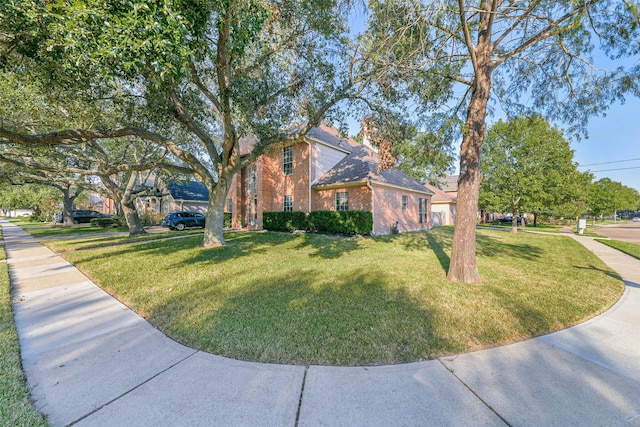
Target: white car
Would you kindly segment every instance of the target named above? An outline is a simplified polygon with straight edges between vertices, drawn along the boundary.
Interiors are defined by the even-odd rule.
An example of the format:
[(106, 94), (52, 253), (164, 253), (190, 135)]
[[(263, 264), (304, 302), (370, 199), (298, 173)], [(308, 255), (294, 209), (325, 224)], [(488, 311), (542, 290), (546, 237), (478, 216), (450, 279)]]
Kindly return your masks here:
[(633, 217), (632, 220), (634, 222), (640, 222), (640, 217)]

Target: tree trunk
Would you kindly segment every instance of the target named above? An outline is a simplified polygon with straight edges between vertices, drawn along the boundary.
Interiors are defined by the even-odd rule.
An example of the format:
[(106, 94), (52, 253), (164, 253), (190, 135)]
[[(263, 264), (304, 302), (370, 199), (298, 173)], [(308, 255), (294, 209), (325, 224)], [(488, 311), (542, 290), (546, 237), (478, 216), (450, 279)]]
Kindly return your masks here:
[(206, 224), (204, 232), (203, 246), (207, 248), (223, 246), (226, 244), (223, 234), (224, 222), (224, 210), (229, 188), (223, 183), (231, 182), (231, 179), (220, 179), (218, 183), (215, 187), (209, 189), (210, 195), (206, 219)]
[(129, 229), (129, 236), (143, 234), (147, 233), (144, 229), (141, 221), (137, 211), (134, 203), (122, 203), (122, 207), (123, 213)]
[(518, 231), (518, 224), (519, 210), (517, 209), (513, 209), (512, 217), (511, 232), (512, 233), (517, 233)]
[(70, 195), (70, 188), (62, 188), (63, 198), (63, 226), (71, 226), (73, 223), (72, 213), (73, 209), (73, 203), (76, 197)]
[(465, 123), (466, 129), (461, 147), (460, 164), (460, 173), (458, 181), (457, 214), (452, 247), (451, 260), (447, 276), (448, 280), (469, 283), (479, 283), (481, 279), (477, 268), (476, 255), (476, 220), (478, 208), (479, 190), (482, 177), (480, 166), (480, 150), (485, 138), (487, 108), (491, 86), (490, 77), (491, 71), (488, 62), (476, 72), (476, 81), (472, 93)]

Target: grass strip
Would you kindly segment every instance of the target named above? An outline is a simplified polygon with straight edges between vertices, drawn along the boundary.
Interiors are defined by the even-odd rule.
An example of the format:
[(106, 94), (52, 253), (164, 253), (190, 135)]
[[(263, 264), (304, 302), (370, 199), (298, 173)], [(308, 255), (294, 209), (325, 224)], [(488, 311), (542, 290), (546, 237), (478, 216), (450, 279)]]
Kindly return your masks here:
[(179, 232), (172, 231), (152, 233), (132, 236), (127, 235), (115, 236), (97, 236), (93, 237), (85, 235), (75, 238), (55, 240), (46, 240), (39, 242), (57, 253), (62, 253), (70, 251), (93, 249), (151, 241), (166, 239), (181, 238), (193, 235), (202, 235), (203, 231), (199, 230), (190, 230)]
[(595, 239), (599, 242), (606, 245), (621, 251), (635, 258), (640, 259), (640, 245), (629, 242), (615, 240)]
[(446, 281), (453, 231), (452, 227), (439, 227), (427, 232), (365, 238), (305, 234), (237, 232), (228, 234), (225, 248), (202, 249), (200, 236), (66, 253), (66, 257), (97, 283), (171, 337), (191, 347), (238, 359), (290, 364), (369, 365), (417, 361), (514, 342), (572, 326), (600, 313), (617, 301), (624, 288), (622, 280), (598, 258), (573, 239), (550, 234), (512, 233), (493, 230), (477, 230), (478, 265), (484, 283), (474, 285)]
[[(41, 414), (36, 411), (31, 402), (22, 368), (18, 336), (14, 321), (11, 303), (11, 295), (8, 271), (6, 262), (0, 262), (0, 426), (47, 426), (48, 424)], [(0, 259), (5, 260), (6, 256), (3, 246), (0, 250)]]

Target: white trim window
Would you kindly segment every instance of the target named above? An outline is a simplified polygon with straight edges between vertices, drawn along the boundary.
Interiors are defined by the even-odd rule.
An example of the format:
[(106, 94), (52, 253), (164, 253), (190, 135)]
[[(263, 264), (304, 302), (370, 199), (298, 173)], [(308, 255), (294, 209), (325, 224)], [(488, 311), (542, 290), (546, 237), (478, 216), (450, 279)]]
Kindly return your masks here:
[(288, 146), (283, 148), (283, 174), (286, 175), (290, 175), (292, 174), (293, 166), (293, 153), (292, 146)]
[(293, 211), (292, 200), (292, 196), (290, 195), (285, 195), (283, 199), (283, 211), (285, 212), (289, 212)]
[(335, 207), (336, 211), (344, 211), (349, 210), (348, 196), (348, 192), (336, 192), (335, 195)]
[(419, 198), (419, 223), (422, 224), (428, 224), (428, 204), (429, 200), (426, 198)]
[(406, 211), (407, 210), (408, 200), (408, 196), (406, 195), (402, 195), (401, 199), (402, 203), (402, 211)]

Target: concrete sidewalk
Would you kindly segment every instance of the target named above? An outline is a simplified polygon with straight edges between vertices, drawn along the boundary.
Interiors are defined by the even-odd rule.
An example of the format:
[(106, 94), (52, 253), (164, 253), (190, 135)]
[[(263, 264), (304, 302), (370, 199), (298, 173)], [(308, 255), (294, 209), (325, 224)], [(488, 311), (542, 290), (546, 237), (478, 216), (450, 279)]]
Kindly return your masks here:
[(186, 348), (163, 335), (137, 315), (101, 290), (62, 258), (48, 250), (21, 229), (1, 220), (13, 289), (14, 308), (28, 384), (37, 409), (47, 415), (52, 425), (109, 426), (356, 426), (579, 425), (621, 425), (640, 426), (640, 261), (584, 237), (576, 238), (623, 276), (627, 286), (622, 299), (606, 313), (574, 328), (513, 345), (419, 363), (374, 367), (340, 367), (271, 365), (236, 361)]

